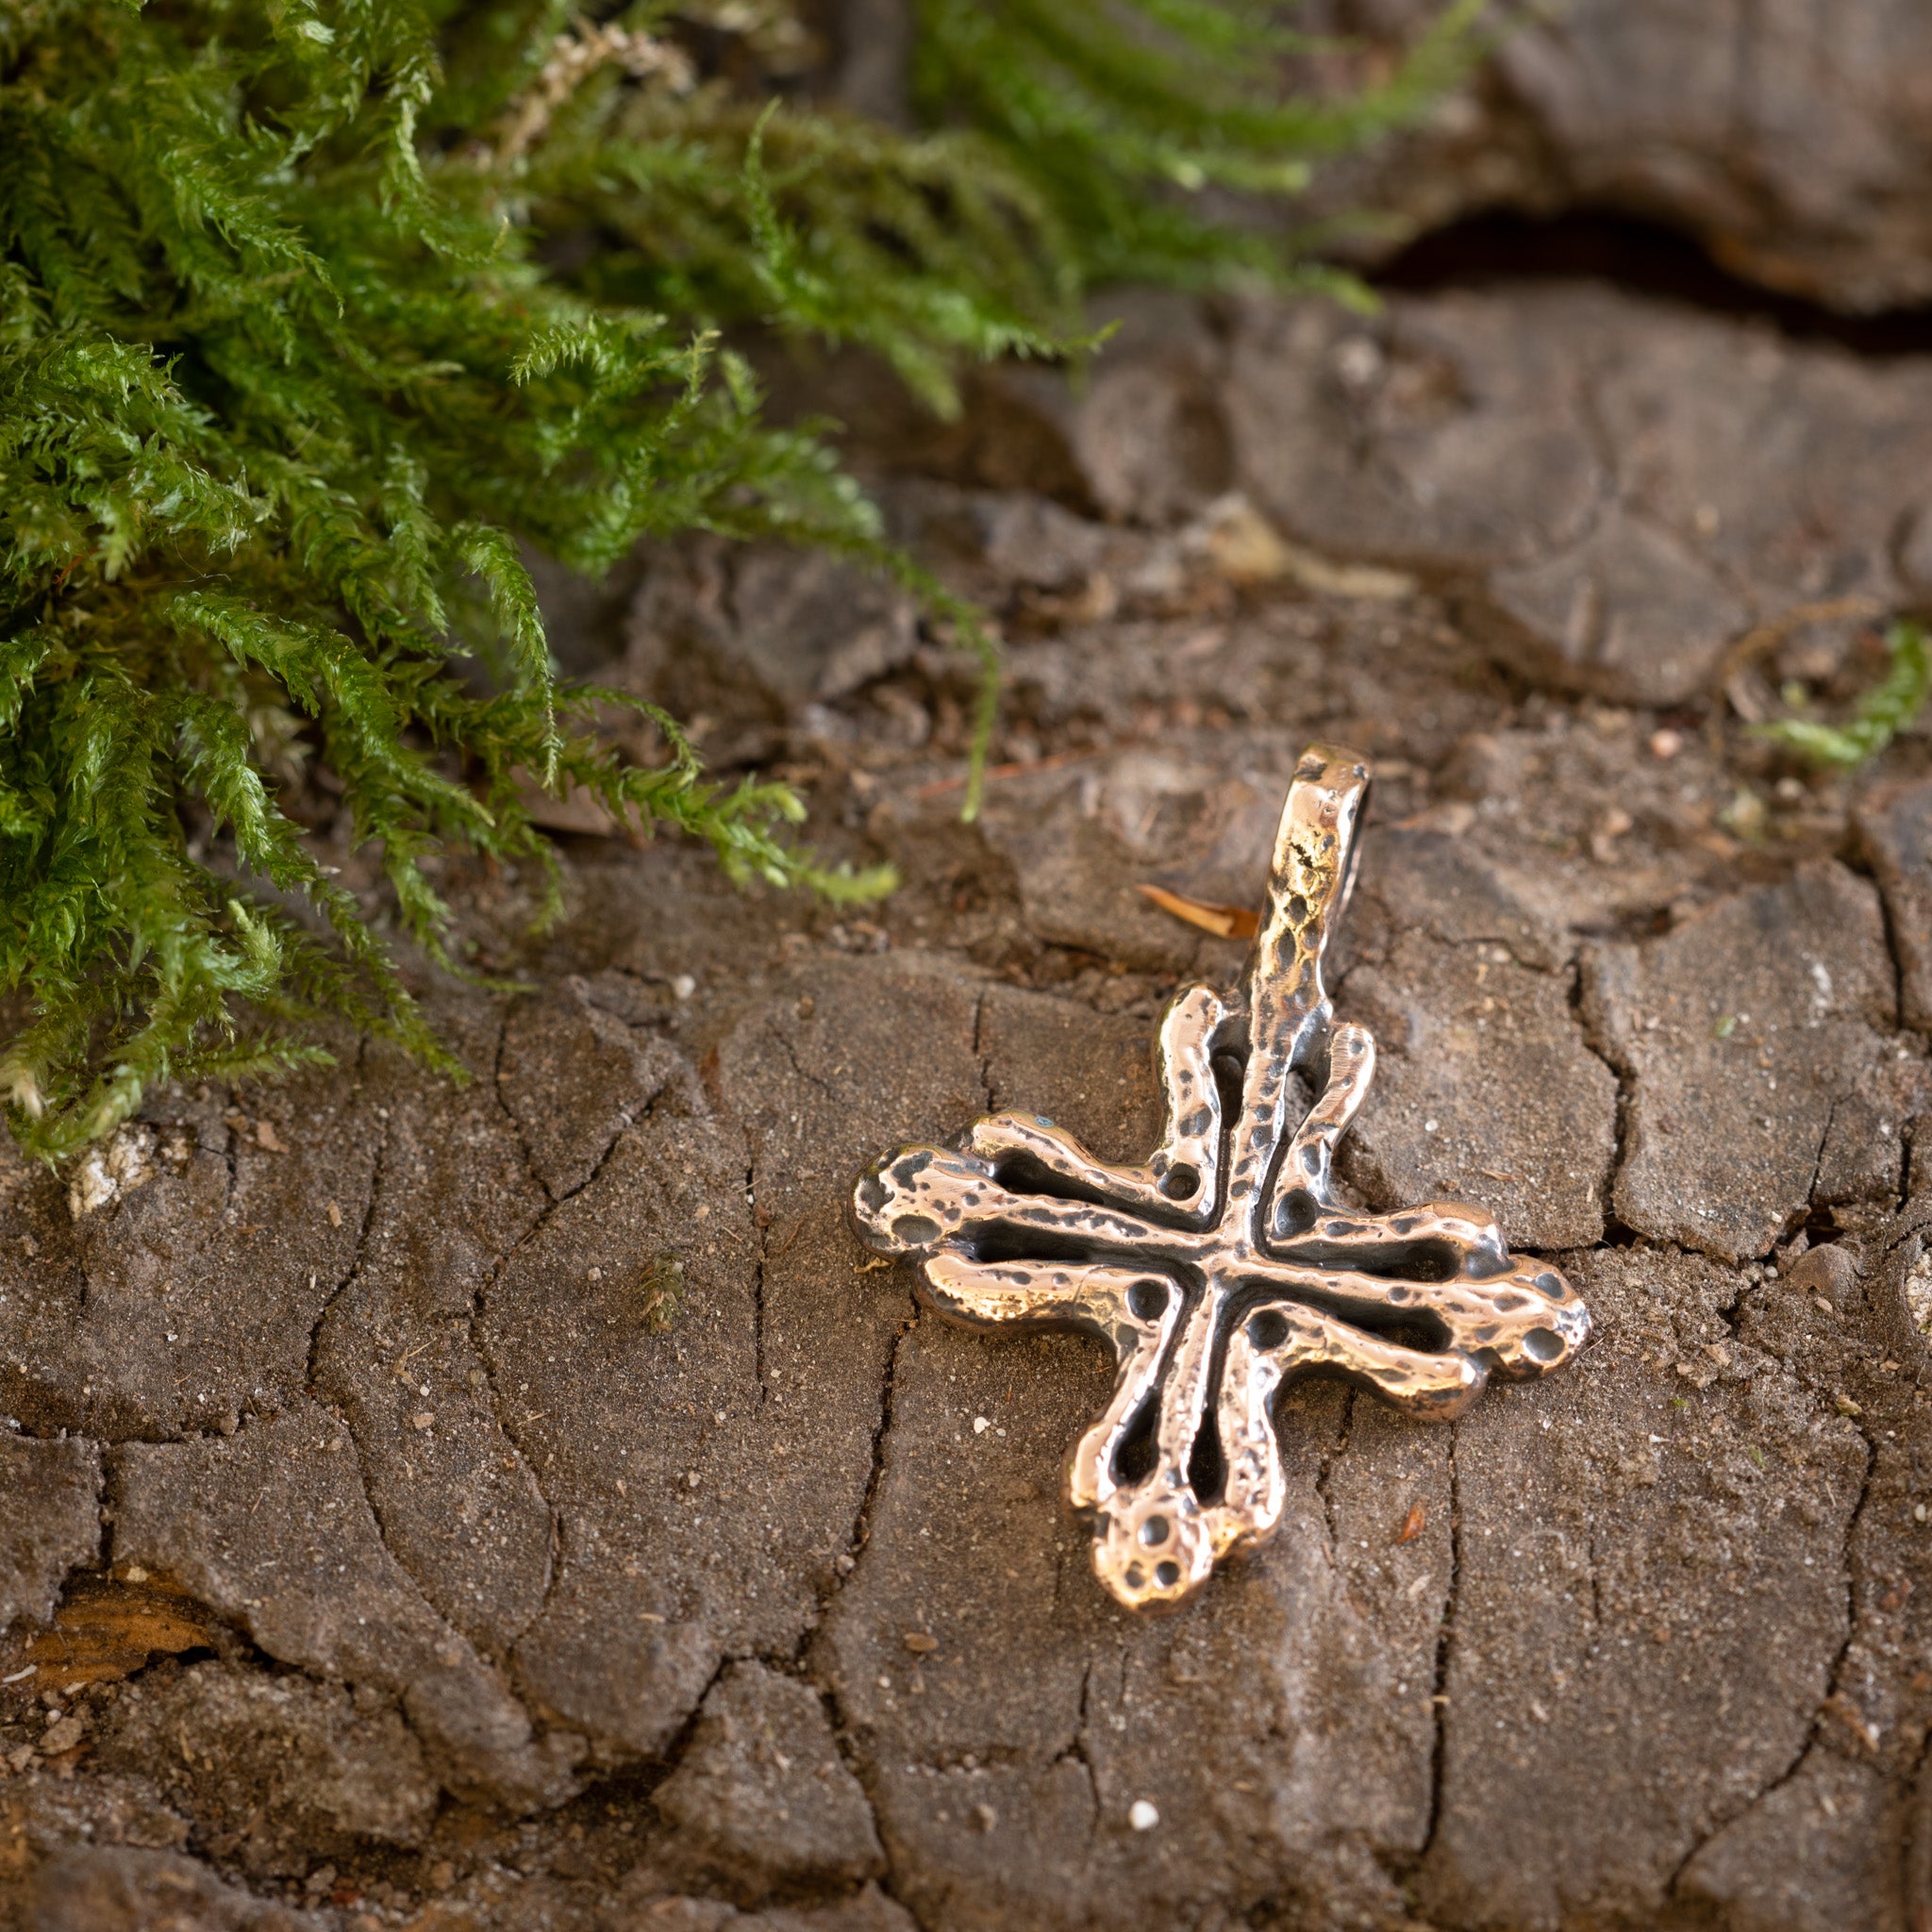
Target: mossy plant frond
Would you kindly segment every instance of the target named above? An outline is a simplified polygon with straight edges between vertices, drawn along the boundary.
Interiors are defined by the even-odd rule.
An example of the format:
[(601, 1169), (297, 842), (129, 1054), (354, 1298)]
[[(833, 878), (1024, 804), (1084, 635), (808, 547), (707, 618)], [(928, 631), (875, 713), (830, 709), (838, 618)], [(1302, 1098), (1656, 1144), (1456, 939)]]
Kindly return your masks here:
[[(418, 152), (413, 133), (438, 64), (433, 20), (404, 5), (277, 10), (239, 5), (145, 12), (105, 7), (42, 9), (47, 37), (13, 48), (0, 95), (0, 225), (9, 268), (0, 357), (0, 988), (28, 990), (37, 1018), (5, 1051), (14, 1130), (36, 1152), (60, 1154), (113, 1125), (158, 1080), (311, 1057), (287, 1027), (333, 1010), (437, 1060), (441, 1054), (358, 905), (329, 881), (279, 801), (255, 720), (278, 711), (338, 779), (358, 841), (376, 845), (406, 931), (436, 958), (449, 919), (420, 861), (446, 843), (548, 865), (518, 779), (584, 788), (620, 818), (666, 821), (711, 843), (734, 875), (848, 891), (877, 891), (880, 877), (830, 875), (782, 835), (800, 812), (782, 786), (708, 786), (682, 741), (661, 770), (624, 766), (588, 728), (587, 697), (558, 691), (533, 591), (511, 532), (594, 572), (647, 535), (697, 526), (885, 555), (872, 508), (814, 440), (759, 424), (755, 388), (706, 333), (579, 298), (541, 273), (486, 173)], [(223, 884), (191, 848), (184, 802), (231, 844), (239, 879)], [(322, 915), (328, 947), (249, 890), (254, 879)], [(466, 658), (488, 664), (490, 694), (477, 696)]]
[(1469, 66), (1481, 45), (1487, 0), (1450, 0), (1378, 83), (1340, 96), (1289, 92), (1281, 83), (1287, 61), (1315, 45), (1283, 25), (1280, 7), (1253, 0), (919, 0), (914, 91), (934, 125), (969, 125), (1030, 188), (1067, 243), (1082, 285), (1146, 279), (1202, 289), (1244, 279), (1299, 280), (1304, 266), (1279, 237), (1203, 213), (1204, 190), (1291, 197), (1307, 188), (1317, 164), (1412, 120)]
[(729, 324), (758, 323), (824, 342), (871, 348), (934, 409), (955, 412), (959, 361), (1011, 354), (1058, 357), (1079, 328), (1080, 281), (1051, 208), (1025, 178), (974, 134), (957, 132), (910, 137), (835, 114), (756, 107), (713, 85), (684, 100), (645, 92), (623, 102), (597, 143), (567, 143), (531, 167), (525, 184), (546, 226), (602, 238), (577, 278), (600, 296)]
[(883, 540), (877, 513), (817, 432), (765, 422), (756, 383), (721, 331), (751, 325), (867, 346), (939, 409), (954, 407), (961, 358), (1066, 352), (1094, 275), (1148, 272), (1190, 281), (1257, 252), (1155, 184), (1291, 188), (1303, 162), (1394, 113), (1421, 68), (1347, 108), (1268, 107), (1243, 82), (1245, 17), (1207, 0), (1005, 0), (990, 9), (922, 0), (921, 91), (958, 108), (931, 134), (901, 134), (707, 74), (702, 49), (722, 35), (793, 54), (809, 41), (788, 5), (578, 10), (537, 0), (25, 0), (0, 12), (0, 996), (27, 1003), (25, 1029), (0, 1045), (0, 1104), (22, 1144), (54, 1158), (113, 1127), (159, 1082), (309, 1064), (316, 1021), (332, 1014), (449, 1066), (369, 915), (321, 864), (299, 809), (305, 772), (325, 772), (358, 841), (376, 852), (401, 932), (443, 961), (450, 917), (423, 861), (452, 845), (555, 874), (527, 788), (585, 791), (622, 823), (669, 825), (710, 844), (730, 875), (854, 898), (884, 890), (885, 874), (827, 870), (792, 841), (802, 808), (783, 785), (712, 782), (670, 718), (658, 766), (626, 762), (597, 724), (625, 696), (558, 685), (522, 545), (594, 575), (647, 540), (691, 529), (821, 546), (900, 577), (989, 664), (989, 633)]
[(1881, 680), (1860, 697), (1852, 717), (1841, 725), (1800, 718), (1780, 719), (1755, 727), (1759, 735), (1813, 765), (1842, 770), (1855, 770), (1881, 753), (1896, 735), (1916, 721), (1932, 692), (1932, 643), (1921, 623), (1902, 621), (1891, 625), (1885, 636), (1889, 668)]

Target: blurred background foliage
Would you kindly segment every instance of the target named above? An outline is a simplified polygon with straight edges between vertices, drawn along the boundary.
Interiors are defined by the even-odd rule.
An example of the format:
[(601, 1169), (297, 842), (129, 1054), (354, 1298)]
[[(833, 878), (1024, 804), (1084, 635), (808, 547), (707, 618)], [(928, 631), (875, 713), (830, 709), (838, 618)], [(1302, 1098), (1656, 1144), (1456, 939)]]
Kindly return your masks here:
[(421, 861), (448, 845), (556, 871), (530, 796), (584, 791), (617, 818), (708, 840), (731, 875), (863, 898), (891, 879), (820, 865), (791, 833), (803, 809), (782, 784), (711, 782), (673, 718), (652, 713), (661, 757), (639, 763), (593, 728), (599, 707), (638, 701), (559, 683), (525, 564), (526, 545), (593, 577), (645, 543), (691, 530), (824, 547), (899, 579), (995, 675), (994, 646), (975, 618), (884, 540), (878, 515), (818, 427), (770, 422), (740, 343), (761, 335), (864, 348), (935, 412), (958, 410), (961, 364), (978, 358), (1083, 356), (1094, 289), (1126, 279), (1197, 288), (1300, 280), (1347, 288), (1240, 199), (1294, 197), (1319, 163), (1418, 113), (1472, 58), (1479, 9), (1457, 0), (1372, 87), (1312, 99), (1292, 82), (1316, 48), (1250, 0), (853, 0), (836, 16), (774, 0), (577, 8), (538, 0), (20, 0), (0, 13), (0, 1102), (24, 1146), (56, 1158), (111, 1129), (157, 1081), (273, 1072), (327, 1058), (313, 1025), (333, 1014), (452, 1068), (358, 899), (320, 860), (303, 800), (319, 786), (379, 858), (389, 915), (443, 965), (449, 917)]

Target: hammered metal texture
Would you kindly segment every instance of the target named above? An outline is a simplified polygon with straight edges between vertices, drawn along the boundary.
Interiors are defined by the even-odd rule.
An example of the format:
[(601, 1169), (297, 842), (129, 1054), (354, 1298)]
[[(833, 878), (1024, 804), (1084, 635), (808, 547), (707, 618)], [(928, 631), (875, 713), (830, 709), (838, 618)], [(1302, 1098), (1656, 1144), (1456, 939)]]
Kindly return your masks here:
[[(881, 1255), (921, 1257), (921, 1298), (939, 1314), (971, 1327), (1068, 1326), (1097, 1334), (1115, 1349), (1119, 1374), (1110, 1403), (1070, 1455), (1069, 1501), (1092, 1526), (1094, 1571), (1113, 1596), (1134, 1609), (1172, 1608), (1206, 1581), (1220, 1557), (1267, 1540), (1280, 1521), (1286, 1487), (1270, 1407), (1285, 1381), (1311, 1372), (1344, 1376), (1420, 1418), (1449, 1419), (1472, 1403), (1490, 1374), (1532, 1378), (1565, 1365), (1589, 1339), (1590, 1315), (1563, 1276), (1541, 1261), (1512, 1262), (1497, 1224), (1479, 1209), (1445, 1202), (1378, 1215), (1341, 1204), (1330, 1178), (1334, 1150), (1372, 1084), (1375, 1047), (1365, 1027), (1336, 1022), (1323, 981), (1323, 956), (1348, 898), (1370, 773), (1365, 759), (1341, 747), (1312, 746), (1299, 761), (1275, 838), (1265, 914), (1238, 991), (1186, 988), (1167, 1007), (1155, 1047), (1168, 1111), (1161, 1142), (1144, 1167), (1106, 1166), (1047, 1119), (1013, 1111), (979, 1119), (958, 1150), (908, 1146), (877, 1162), (857, 1181), (853, 1208), (862, 1239)], [(1304, 1074), (1321, 1076), (1320, 1097), (1307, 1106)]]

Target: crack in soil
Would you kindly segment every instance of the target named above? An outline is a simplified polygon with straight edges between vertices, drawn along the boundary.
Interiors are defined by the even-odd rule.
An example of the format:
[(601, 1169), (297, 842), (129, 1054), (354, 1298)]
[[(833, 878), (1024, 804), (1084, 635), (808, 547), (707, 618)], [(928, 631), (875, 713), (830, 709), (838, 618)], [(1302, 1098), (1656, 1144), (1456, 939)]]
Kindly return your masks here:
[[(841, 1763), (854, 1779), (864, 1800), (883, 1860), (872, 1882), (898, 1906), (925, 1932), (928, 1924), (899, 1891), (876, 1788), (877, 1773), (876, 1761), (861, 1749), (856, 1731), (849, 1723), (836, 1690), (817, 1678), (808, 1669), (798, 1666), (794, 1673), (817, 1693)], [(843, 1895), (835, 1890), (824, 1894), (829, 1899)]]
[(348, 1441), (349, 1458), (381, 1547), (416, 1592), (425, 1607), (450, 1635), (469, 1641), (437, 1606), (427, 1581), (391, 1537), (391, 1526), (369, 1481), (368, 1451), (358, 1433), (353, 1415), (325, 1401), (320, 1391), (318, 1353), (323, 1327), (337, 1305), (361, 1274), (373, 1224), (384, 1193), (393, 1128), (391, 1114), (381, 1114), (382, 1131), (371, 1174), (369, 1193), (349, 1268), (318, 1312), (309, 1335), (305, 1388), (310, 1397), (337, 1417)]
[(499, 1009), (496, 1040), (491, 1062), (491, 1091), (493, 1100), (517, 1143), (527, 1175), (554, 1204), (555, 1197), (536, 1167), (533, 1154), (521, 1122), (508, 1103), (502, 1091), (504, 1056), (507, 1050), (510, 1006), (507, 1000)]
[[(536, 1608), (508, 1635), (507, 1651), (511, 1651), (547, 1608), (561, 1571), (562, 1514), (546, 1494), (534, 1461), (510, 1424), (498, 1362), (488, 1343), (484, 1321), (486, 1296), (510, 1260), (561, 1205), (538, 1174), (520, 1124), (501, 1094), (502, 1062), (507, 1044), (510, 1008), (507, 1001), (501, 1009), (495, 1053), (492, 1061), (491, 1091), (518, 1143), (528, 1174), (541, 1190), (548, 1203), (516, 1241), (483, 1273), (470, 1297), (465, 1324), (471, 1348), (482, 1372), (492, 1421), (525, 1474), (548, 1520), (544, 1575)], [(592, 1172), (593, 1179), (624, 1133), (621, 1127)]]
[(1093, 1666), (1091, 1658), (1083, 1671), (1081, 1690), (1075, 1731), (1065, 1750), (1066, 1757), (1080, 1766), (1088, 1786), (1090, 1804), (1088, 1837), (1090, 1845), (1098, 1833), (1101, 1822), (1101, 1804), (1093, 1760), (1087, 1742), (1092, 1723), (1091, 1696)]
[(634, 1112), (620, 1107), (612, 1133), (600, 1151), (583, 1180), (560, 1192), (554, 1191), (539, 1170), (523, 1124), (503, 1095), (502, 1068), (512, 1008), (507, 1002), (501, 1012), (491, 1082), (491, 1096), (517, 1143), (526, 1174), (545, 1196), (547, 1205), (531, 1227), (501, 1258), (507, 1260), (557, 1208), (573, 1199), (589, 1188), (600, 1175), (625, 1134), (650, 1114), (670, 1081), (666, 1081), (638, 1102)]
[[(899, 1352), (906, 1338), (917, 1324), (920, 1309), (915, 1302), (910, 1317), (895, 1330), (882, 1382), (879, 1420), (872, 1434), (870, 1465), (864, 1490), (843, 1549), (832, 1562), (825, 1581), (817, 1591), (811, 1614), (804, 1621), (789, 1661), (790, 1668), (806, 1675), (832, 1704), (839, 1716), (834, 1731), (843, 1740), (853, 1728), (834, 1688), (820, 1683), (806, 1663), (811, 1641), (823, 1626), (827, 1609), (850, 1581), (870, 1537), (871, 1519), (884, 1474), (886, 1443), (891, 1422)], [(860, 1776), (872, 1803), (871, 1788), (865, 1775)]]
[[(880, 1418), (872, 1437), (870, 1467), (865, 1486), (844, 1553), (855, 1564), (870, 1541), (872, 1516), (884, 1474), (886, 1443), (892, 1421), (899, 1357), (906, 1339), (918, 1325), (921, 1310), (915, 1300), (910, 1316), (896, 1329), (888, 1357), (881, 1391)], [(833, 1595), (843, 1585), (834, 1585)]]
[(1347, 1451), (1352, 1435), (1357, 1391), (1351, 1387), (1344, 1389), (1342, 1405), (1334, 1441), (1321, 1456), (1314, 1488), (1322, 1505), (1326, 1530), (1330, 1569), (1339, 1569), (1339, 1538), (1335, 1506), (1330, 1485), (1334, 1469)]
[(899, 1353), (907, 1336), (916, 1327), (921, 1310), (915, 1301), (910, 1316), (895, 1330), (882, 1379), (879, 1421), (873, 1433), (867, 1480), (844, 1552), (832, 1564), (827, 1585), (819, 1592), (814, 1613), (799, 1634), (791, 1666), (817, 1690), (828, 1714), (839, 1755), (862, 1790), (886, 1862), (874, 1881), (881, 1891), (899, 1905), (926, 1932), (933, 1931), (899, 1890), (887, 1834), (881, 1826), (875, 1758), (865, 1749), (835, 1682), (821, 1681), (805, 1661), (812, 1640), (824, 1624), (826, 1610), (850, 1581), (870, 1538), (872, 1515), (883, 1478), (887, 1439), (891, 1425)]
[[(482, 1287), (480, 1283), (459, 1321), (489, 1393), (492, 1417), (508, 1448), (525, 1471), (550, 1523), (541, 1601), (546, 1604), (557, 1574), (560, 1517), (544, 1494), (534, 1467), (507, 1424), (495, 1366), (484, 1343), (480, 1319)], [(391, 1111), (386, 1108), (368, 1196), (350, 1267), (319, 1311), (309, 1337), (306, 1386), (311, 1397), (322, 1402), (318, 1354), (323, 1324), (363, 1270), (373, 1224), (390, 1183), (389, 1162), (394, 1130)], [(422, 1574), (391, 1534), (391, 1525), (369, 1480), (369, 1450), (358, 1433), (352, 1414), (325, 1403), (339, 1418), (349, 1441), (358, 1480), (382, 1546), (441, 1624), (485, 1653), (437, 1604), (432, 1578)], [(491, 1076), (499, 1071), (508, 1024), (507, 1007), (500, 1020)], [(507, 1653), (535, 1620), (535, 1612), (508, 1635)], [(508, 1255), (492, 1265), (499, 1269)]]
[(777, 1043), (786, 1056), (798, 1078), (830, 1100), (837, 1101), (837, 1091), (830, 1082), (808, 1070), (800, 1059), (793, 1041), (768, 1018), (766, 1024), (766, 1030), (770, 1038)]
[[(492, 1096), (517, 1141), (527, 1174), (545, 1195), (546, 1205), (539, 1210), (528, 1228), (485, 1271), (470, 1299), (468, 1324), (472, 1348), (484, 1371), (496, 1424), (521, 1462), (529, 1467), (528, 1460), (508, 1424), (496, 1364), (487, 1345), (482, 1324), (484, 1296), (508, 1262), (546, 1223), (560, 1203), (538, 1172), (522, 1125), (501, 1093), (502, 1063), (507, 1044), (510, 1009), (507, 1002), (501, 1010), (491, 1080)], [(557, 1511), (547, 1503), (532, 1467), (530, 1476), (553, 1520), (552, 1546), (557, 1541)], [(592, 1179), (623, 1133), (620, 1128), (593, 1170)]]
[[(319, 1363), (317, 1357), (322, 1329), (341, 1298), (360, 1273), (384, 1180), (392, 1130), (388, 1111), (379, 1114), (380, 1130), (370, 1175), (368, 1191), (348, 1266), (317, 1310), (310, 1326), (305, 1357), (304, 1390), (319, 1402), (323, 1401), (318, 1387)], [(359, 1079), (366, 1050), (358, 1048), (356, 1071)]]
[(545, 1194), (545, 1203), (524, 1232), (485, 1271), (471, 1297), (468, 1329), (472, 1346), (484, 1372), (495, 1423), (528, 1477), (551, 1525), (543, 1587), (537, 1607), (510, 1640), (512, 1646), (549, 1609), (562, 1574), (563, 1513), (546, 1493), (534, 1456), (521, 1438), (501, 1385), (500, 1365), (489, 1346), (485, 1325), (489, 1295), (512, 1261), (548, 1226), (558, 1212), (599, 1180), (626, 1135), (653, 1112), (667, 1088), (655, 1092), (635, 1116), (623, 1119), (583, 1181), (560, 1193), (552, 1192), (531, 1166), (528, 1146), (500, 1093), (501, 1059), (509, 1013), (506, 1007), (497, 1047), (498, 1078), (491, 1083), (499, 1106), (508, 1118), (532, 1176)]
[(1609, 1158), (1601, 1181), (1601, 1207), (1604, 1233), (1596, 1246), (1607, 1240), (1615, 1218), (1615, 1187), (1628, 1158), (1628, 1139), (1638, 1080), (1635, 1065), (1619, 1058), (1591, 997), (1591, 980), (1597, 970), (1598, 957), (1594, 948), (1580, 952), (1574, 966), (1569, 991), (1569, 1007), (1584, 1048), (1611, 1073), (1618, 1088)]
[(1883, 941), (1892, 976), (1892, 1022), (1899, 1031), (1919, 1039), (1924, 1038), (1906, 1021), (1906, 966), (1902, 954), (1892, 897), (1877, 874), (1862, 832), (1858, 831), (1849, 850), (1839, 858), (1856, 875), (1870, 882), (1877, 899)]
[(1430, 1790), (1426, 1827), (1416, 1863), (1419, 1868), (1430, 1857), (1441, 1825), (1446, 1772), (1446, 1733), (1449, 1709), (1448, 1681), (1453, 1654), (1462, 1568), (1462, 1523), (1458, 1454), (1459, 1423), (1448, 1423), (1448, 1463), (1450, 1474), (1450, 1569), (1441, 1623), (1438, 1631), (1431, 1700), (1433, 1733), (1430, 1766)]
[(1858, 1632), (1852, 1552), (1857, 1531), (1871, 1493), (1877, 1464), (1876, 1447), (1867, 1430), (1854, 1424), (1865, 1450), (1865, 1464), (1856, 1503), (1846, 1518), (1839, 1561), (1844, 1584), (1846, 1624), (1844, 1636), (1826, 1671), (1824, 1694), (1819, 1701), (1800, 1744), (1785, 1768), (1744, 1801), (1719, 1817), (1698, 1837), (1673, 1872), (1662, 1891), (1665, 1897), (1674, 1896), (1687, 1870), (1699, 1854), (1727, 1828), (1786, 1786), (1800, 1771), (1814, 1750), (1832, 1748), (1823, 1740), (1825, 1717), (1840, 1694), (1840, 1681)]
[(1822, 1173), (1824, 1156), (1830, 1140), (1832, 1127), (1844, 1096), (1835, 1095), (1829, 1101), (1814, 1158), (1812, 1174), (1806, 1190), (1804, 1208), (1800, 1211), (1799, 1225), (1804, 1225), (1817, 1208), (1817, 1193)]

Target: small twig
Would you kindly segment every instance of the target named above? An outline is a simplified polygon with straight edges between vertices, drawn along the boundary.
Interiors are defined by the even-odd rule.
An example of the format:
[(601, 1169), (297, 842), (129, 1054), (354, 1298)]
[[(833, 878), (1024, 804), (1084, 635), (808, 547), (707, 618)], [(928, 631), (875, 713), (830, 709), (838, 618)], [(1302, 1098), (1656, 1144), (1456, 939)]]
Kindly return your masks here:
[(1750, 724), (1763, 722), (1762, 712), (1738, 680), (1757, 658), (1773, 649), (1804, 625), (1845, 619), (1870, 619), (1881, 614), (1883, 607), (1870, 596), (1856, 594), (1843, 597), (1797, 604), (1746, 631), (1726, 652), (1717, 682), (1735, 711)]
[(545, 135), (556, 111), (592, 72), (607, 64), (622, 64), (634, 78), (660, 78), (673, 92), (688, 92), (695, 83), (691, 62), (678, 47), (641, 31), (580, 21), (575, 32), (557, 36), (550, 56), (530, 88), (508, 105), (489, 158), (498, 166), (522, 157)]

